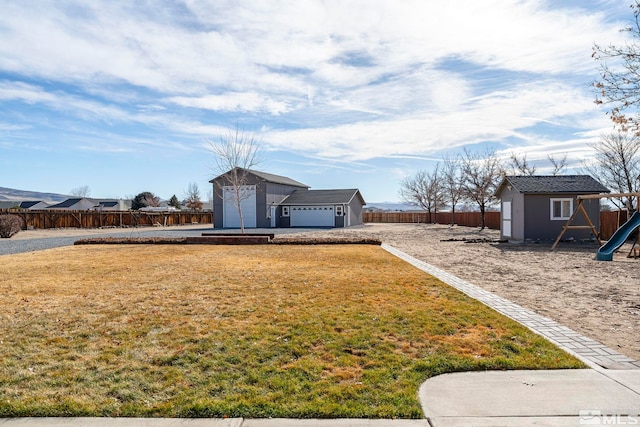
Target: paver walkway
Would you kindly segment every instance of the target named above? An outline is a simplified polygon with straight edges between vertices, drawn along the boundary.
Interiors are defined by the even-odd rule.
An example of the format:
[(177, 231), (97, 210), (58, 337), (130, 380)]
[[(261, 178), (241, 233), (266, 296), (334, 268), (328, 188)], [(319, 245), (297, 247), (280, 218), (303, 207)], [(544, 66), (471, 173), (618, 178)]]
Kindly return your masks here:
[(582, 335), (550, 319), (540, 315), (459, 278), (427, 263), (417, 259), (387, 244), (382, 244), (382, 248), (420, 269), (490, 307), (502, 314), (513, 319), (552, 342), (564, 350), (578, 358), (594, 369), (640, 369), (640, 362), (622, 354), (596, 341)]

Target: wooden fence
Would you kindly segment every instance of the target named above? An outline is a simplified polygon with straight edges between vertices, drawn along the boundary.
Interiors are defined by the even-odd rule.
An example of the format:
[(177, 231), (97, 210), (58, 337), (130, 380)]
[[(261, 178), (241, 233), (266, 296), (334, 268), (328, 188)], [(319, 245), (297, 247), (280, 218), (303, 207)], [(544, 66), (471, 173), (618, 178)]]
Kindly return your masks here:
[(212, 211), (181, 211), (159, 212), (133, 211), (81, 211), (59, 210), (0, 209), (0, 214), (14, 214), (20, 216), (27, 227), (39, 229), (62, 228), (89, 228), (112, 227), (131, 227), (160, 225), (164, 226), (183, 225), (196, 223), (205, 224), (212, 224)]
[[(427, 212), (364, 212), (363, 217), (364, 223), (427, 223), (450, 224), (454, 223), (462, 226), (477, 227), (481, 225), (481, 217), (480, 212), (456, 212), (455, 215), (449, 212), (441, 212), (428, 214)], [(496, 229), (500, 229), (500, 212), (491, 211), (485, 213), (485, 220), (487, 228)]]
[[(428, 223), (449, 224), (454, 223), (462, 226), (479, 227), (481, 223), (481, 219), (480, 212), (455, 212), (455, 221), (451, 212), (439, 212), (436, 214), (432, 213), (430, 218), (428, 213), (424, 212), (364, 212), (363, 217), (364, 222), (375, 223)], [(619, 227), (627, 221), (627, 211), (602, 211), (600, 214), (600, 237), (604, 240), (608, 240)], [(485, 219), (487, 228), (494, 229), (500, 229), (500, 212), (491, 211), (485, 213)]]

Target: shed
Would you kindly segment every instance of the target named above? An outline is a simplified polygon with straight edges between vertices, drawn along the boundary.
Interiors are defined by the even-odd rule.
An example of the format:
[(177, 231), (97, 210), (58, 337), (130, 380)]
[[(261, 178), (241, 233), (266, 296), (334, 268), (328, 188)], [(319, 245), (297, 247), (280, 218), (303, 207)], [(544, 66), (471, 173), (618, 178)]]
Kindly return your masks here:
[[(343, 227), (362, 223), (362, 213), (365, 202), (357, 189), (341, 190), (310, 190), (309, 186), (287, 177), (254, 170), (235, 168), (209, 181), (213, 184), (213, 211), (215, 228), (240, 228), (240, 219), (237, 207), (237, 201), (239, 198), (245, 228), (306, 227)], [(236, 196), (230, 177), (234, 171), (242, 174), (246, 177)]]
[[(559, 176), (507, 176), (503, 179), (496, 192), (496, 197), (500, 198), (501, 210), (501, 238), (513, 241), (553, 241), (557, 237), (577, 206), (577, 195), (609, 193), (608, 189), (598, 181), (589, 175), (561, 175)], [(584, 201), (584, 206), (594, 226), (599, 230), (600, 222), (600, 201), (596, 199)], [(590, 230), (584, 229), (568, 230), (564, 238), (583, 239), (595, 238)], [(575, 225), (586, 225), (586, 219), (578, 217), (575, 221)]]

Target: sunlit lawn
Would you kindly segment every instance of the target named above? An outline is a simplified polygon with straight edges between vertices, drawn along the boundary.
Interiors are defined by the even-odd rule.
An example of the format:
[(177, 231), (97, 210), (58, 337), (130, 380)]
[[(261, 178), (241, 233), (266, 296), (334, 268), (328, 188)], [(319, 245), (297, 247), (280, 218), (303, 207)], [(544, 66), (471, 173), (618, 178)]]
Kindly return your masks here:
[(0, 257), (0, 416), (58, 416), (62, 415), (208, 417), (423, 417), (416, 394), (421, 381), (440, 373), (465, 370), (584, 367), (580, 363), (540, 337), (375, 246), (354, 245), (310, 246), (122, 246), (80, 246)]

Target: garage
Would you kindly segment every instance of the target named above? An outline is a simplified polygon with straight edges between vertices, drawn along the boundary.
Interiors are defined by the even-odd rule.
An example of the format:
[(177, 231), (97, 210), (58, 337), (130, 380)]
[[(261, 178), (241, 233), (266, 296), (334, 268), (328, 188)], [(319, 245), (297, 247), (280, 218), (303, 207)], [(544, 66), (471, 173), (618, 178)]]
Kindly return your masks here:
[(291, 206), (290, 213), (290, 227), (335, 227), (335, 217), (333, 204), (330, 206), (326, 205), (324, 206)]
[[(256, 207), (256, 185), (240, 186), (239, 193), (240, 202), (245, 228), (256, 228), (257, 224)], [(236, 193), (233, 186), (225, 186), (223, 189), (223, 208), (224, 212), (223, 219), (223, 228), (240, 228), (240, 218), (236, 201)]]

